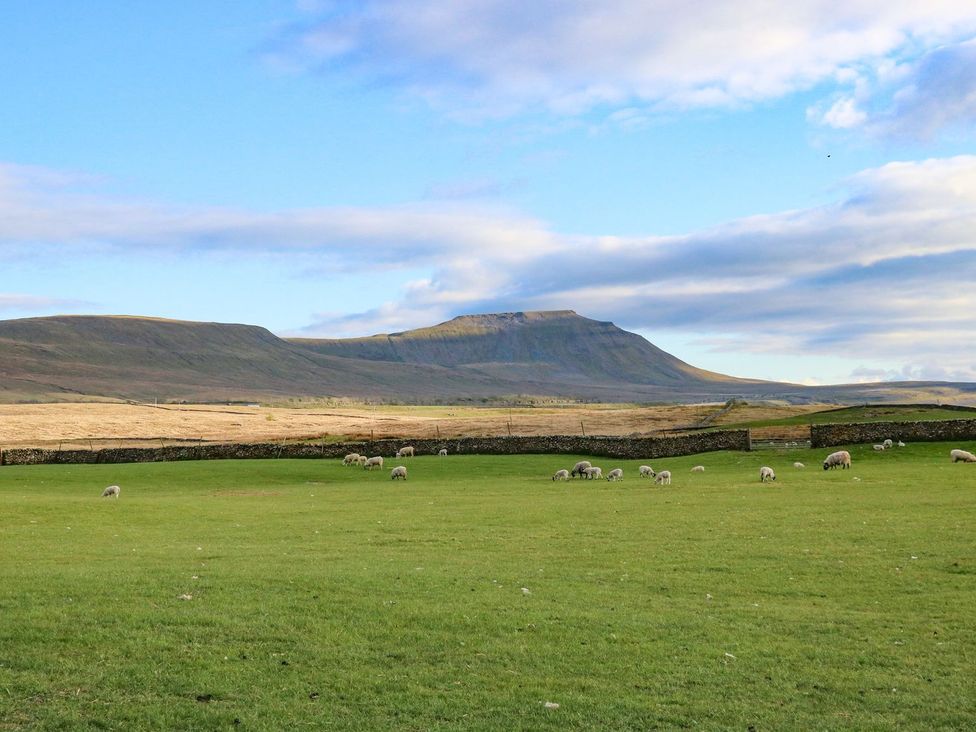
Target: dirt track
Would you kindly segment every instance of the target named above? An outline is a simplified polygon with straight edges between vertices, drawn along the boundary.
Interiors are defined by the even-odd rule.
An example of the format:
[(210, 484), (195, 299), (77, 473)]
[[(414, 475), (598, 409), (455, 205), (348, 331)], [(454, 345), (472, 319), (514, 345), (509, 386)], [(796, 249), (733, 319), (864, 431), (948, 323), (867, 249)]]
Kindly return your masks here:
[[(35, 446), (92, 447), (173, 444), (192, 442), (249, 442), (306, 439), (342, 440), (369, 437), (419, 437), (485, 435), (586, 434), (603, 435), (652, 434), (689, 426), (720, 410), (721, 404), (642, 407), (618, 405), (518, 408), (432, 407), (344, 407), (276, 408), (243, 406), (171, 405), (162, 406), (100, 403), (60, 404), (0, 405), (0, 448)], [(715, 424), (789, 416), (822, 408), (805, 406), (742, 406), (716, 420)]]

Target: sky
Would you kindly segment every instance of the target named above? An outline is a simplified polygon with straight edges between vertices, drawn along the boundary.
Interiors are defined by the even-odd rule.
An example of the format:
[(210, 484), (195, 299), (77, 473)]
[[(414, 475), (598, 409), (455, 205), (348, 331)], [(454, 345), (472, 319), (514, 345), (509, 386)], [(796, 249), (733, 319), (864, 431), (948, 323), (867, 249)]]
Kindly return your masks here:
[(0, 37), (0, 319), (71, 313), (124, 314), (263, 325), (279, 335), (345, 337), (418, 328), (469, 313), (567, 309), (632, 330), (696, 366), (730, 374), (814, 384), (901, 379), (976, 379), (976, 4), (969, 0), (728, 1), (626, 0), (324, 0), (182, 3), (37, 0), (5, 8)]

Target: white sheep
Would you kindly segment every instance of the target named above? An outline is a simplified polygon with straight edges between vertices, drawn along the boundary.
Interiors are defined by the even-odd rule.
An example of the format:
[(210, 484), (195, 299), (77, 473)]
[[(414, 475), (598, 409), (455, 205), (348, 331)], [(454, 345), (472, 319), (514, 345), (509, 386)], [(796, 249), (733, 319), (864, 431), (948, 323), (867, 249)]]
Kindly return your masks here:
[(603, 477), (602, 468), (594, 466), (583, 468), (583, 473), (587, 479), (599, 479)]
[(391, 471), (391, 480), (400, 479), (407, 480), (407, 470), (405, 466), (395, 466)]
[(449, 454), (448, 453), (447, 449), (443, 448), (439, 450), (438, 455), (439, 456), (446, 456)]
[(976, 455), (970, 452), (959, 449), (954, 449), (950, 451), (950, 456), (953, 463), (959, 462), (976, 463)]
[(612, 470), (608, 473), (606, 477), (607, 481), (613, 482), (623, 479), (623, 469), (617, 468)]
[(641, 465), (639, 468), (639, 475), (642, 477), (649, 477), (653, 478), (656, 474), (652, 467), (647, 465)]
[(657, 473), (654, 480), (656, 484), (663, 485), (671, 485), (671, 475), (670, 471), (665, 470)]
[(775, 472), (771, 467), (767, 466), (762, 466), (760, 469), (760, 480), (764, 483), (768, 481), (775, 481), (776, 479)]
[(358, 462), (360, 455), (357, 453), (350, 453), (343, 458), (342, 463), (345, 466), (347, 466)]
[(105, 488), (102, 494), (101, 493), (102, 497), (111, 497), (118, 498), (120, 494), (120, 487), (117, 485), (112, 485)]
[(383, 456), (374, 456), (374, 457), (367, 458), (363, 464), (364, 469), (371, 471), (374, 467), (383, 468)]
[(872, 446), (875, 451), (883, 451), (887, 449), (885, 445), (883, 444), (876, 444)]
[(568, 480), (570, 477), (569, 471), (565, 469), (561, 469), (556, 471), (552, 477), (552, 481), (561, 480)]
[(365, 467), (366, 463), (368, 459), (367, 456), (363, 455), (359, 455), (355, 462), (356, 462), (357, 465)]
[(396, 453), (395, 457), (398, 458), (410, 457), (414, 457), (415, 452), (415, 448), (412, 446), (406, 446), (399, 449)]
[(887, 449), (893, 447), (893, 441), (889, 438), (890, 439), (885, 439), (882, 444), (884, 445), (885, 449)]
[(906, 443), (902, 442), (904, 441), (899, 440), (897, 443), (897, 445), (899, 448), (904, 447), (906, 447)]
[(796, 469), (804, 469), (805, 465), (801, 462), (794, 462), (792, 466)]
[(847, 469), (851, 467), (851, 457), (849, 452), (841, 450), (830, 454), (823, 462), (823, 469), (826, 470), (835, 468), (839, 466), (843, 469)]
[(702, 465), (696, 465), (691, 468), (690, 472), (697, 472), (695, 473), (705, 472), (705, 467)]
[(584, 461), (580, 461), (575, 464), (570, 473), (572, 477), (583, 477), (585, 469), (592, 467), (590, 461)]

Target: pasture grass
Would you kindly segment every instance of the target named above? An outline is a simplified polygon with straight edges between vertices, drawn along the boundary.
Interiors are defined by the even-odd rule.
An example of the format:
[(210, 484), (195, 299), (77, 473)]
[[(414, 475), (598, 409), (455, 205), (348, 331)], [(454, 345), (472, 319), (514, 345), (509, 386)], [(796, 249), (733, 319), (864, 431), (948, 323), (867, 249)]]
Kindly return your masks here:
[[(390, 482), (388, 471), (368, 473), (330, 460), (0, 467), (0, 730), (186, 729), (742, 729), (976, 729), (976, 547), (976, 466), (948, 463), (948, 444), (917, 444), (880, 454), (855, 446), (853, 470), (822, 472), (823, 450), (785, 453), (719, 453), (649, 462), (674, 474), (674, 485), (660, 488), (636, 477), (639, 461), (594, 460), (605, 469), (624, 467), (625, 481), (553, 483), (548, 476), (576, 459), (562, 456), (453, 456), (408, 459), (409, 482)], [(763, 463), (777, 470), (776, 484), (757, 482)], [(111, 482), (123, 486), (120, 500), (98, 498)], [(700, 462), (706, 473), (687, 472)]]
[(721, 424), (722, 429), (830, 424), (848, 424), (852, 423), (934, 421), (973, 419), (976, 415), (976, 408), (957, 407), (953, 409), (924, 405), (893, 405), (888, 404), (835, 408), (772, 419), (755, 419)]

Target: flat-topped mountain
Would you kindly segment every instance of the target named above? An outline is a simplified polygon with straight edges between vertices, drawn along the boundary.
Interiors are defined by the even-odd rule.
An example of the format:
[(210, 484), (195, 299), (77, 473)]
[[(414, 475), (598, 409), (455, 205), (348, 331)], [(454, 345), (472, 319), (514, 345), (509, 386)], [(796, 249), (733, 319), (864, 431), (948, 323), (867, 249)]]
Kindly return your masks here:
[(640, 336), (569, 311), (466, 315), (436, 326), (398, 333), (351, 339), (283, 339), (259, 326), (179, 321), (131, 316), (63, 316), (0, 321), (0, 401), (52, 401), (102, 397), (142, 400), (248, 401), (296, 397), (347, 397), (419, 403), (525, 395), (630, 402), (721, 400), (734, 396), (787, 399), (793, 401), (878, 401), (925, 397), (949, 400), (961, 392), (976, 393), (976, 385), (930, 382), (813, 387), (735, 378), (698, 369), (659, 349)]
[(438, 325), (403, 332), (348, 339), (289, 339), (293, 343), (322, 354), (374, 361), (431, 365), (472, 370), (503, 377), (515, 371), (526, 374), (533, 373), (555, 380), (611, 382), (668, 386), (696, 383), (739, 383), (743, 380), (695, 368), (658, 348), (639, 335), (622, 330), (612, 323), (585, 318), (570, 310), (539, 312), (523, 312), (461, 316)]

